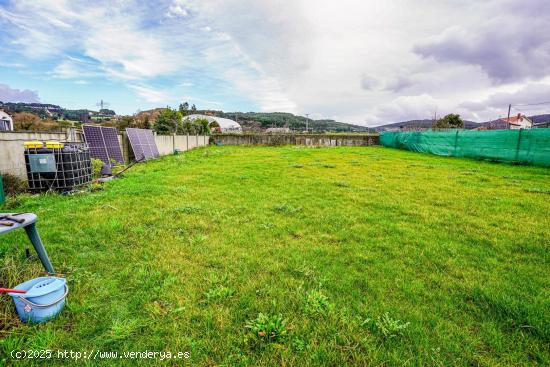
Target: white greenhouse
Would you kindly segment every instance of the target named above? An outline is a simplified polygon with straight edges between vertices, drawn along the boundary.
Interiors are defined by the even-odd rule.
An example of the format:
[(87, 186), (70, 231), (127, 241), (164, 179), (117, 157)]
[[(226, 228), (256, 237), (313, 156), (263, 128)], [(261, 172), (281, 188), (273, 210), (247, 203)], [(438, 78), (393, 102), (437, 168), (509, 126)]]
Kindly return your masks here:
[(230, 119), (213, 116), (197, 114), (193, 114), (186, 117), (191, 120), (200, 119), (207, 119), (209, 122), (209, 127), (213, 133), (242, 133), (242, 127), (235, 121)]

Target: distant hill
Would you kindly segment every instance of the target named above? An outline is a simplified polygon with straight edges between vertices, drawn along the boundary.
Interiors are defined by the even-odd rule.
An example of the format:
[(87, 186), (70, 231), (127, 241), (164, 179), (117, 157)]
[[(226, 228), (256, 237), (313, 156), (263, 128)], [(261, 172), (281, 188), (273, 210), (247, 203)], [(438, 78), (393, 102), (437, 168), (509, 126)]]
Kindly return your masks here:
[[(396, 130), (403, 130), (426, 129), (431, 128), (434, 120), (428, 119), (424, 119), (422, 120), (412, 120), (406, 121), (387, 124), (375, 127), (374, 129), (377, 131)], [(464, 121), (466, 129), (472, 129), (477, 127), (481, 124), (476, 122), (466, 120)]]
[[(298, 116), (290, 113), (278, 112), (248, 112), (244, 113), (240, 112), (227, 112), (211, 110), (199, 110), (197, 113), (205, 114), (237, 120), (245, 130), (254, 131), (258, 131), (273, 127), (288, 127), (292, 130), (299, 131), (305, 131), (307, 118), (303, 116)], [(345, 132), (365, 132), (372, 131), (372, 128), (337, 121), (329, 119), (323, 119), (317, 120), (309, 119), (309, 129), (318, 132), (324, 131)]]
[(531, 120), (536, 124), (546, 122), (550, 122), (550, 114), (544, 114), (540, 115), (535, 115), (530, 117)]
[(99, 117), (101, 121), (108, 120), (115, 115), (115, 111), (106, 109), (99, 111), (94, 111), (86, 109), (75, 109), (77, 110), (66, 109), (57, 105), (52, 104), (32, 103), (21, 103), (5, 102), (0, 101), (0, 108), (11, 114), (27, 112), (26, 113), (33, 113), (43, 119), (66, 120), (85, 122), (90, 122), (90, 115), (93, 119)]

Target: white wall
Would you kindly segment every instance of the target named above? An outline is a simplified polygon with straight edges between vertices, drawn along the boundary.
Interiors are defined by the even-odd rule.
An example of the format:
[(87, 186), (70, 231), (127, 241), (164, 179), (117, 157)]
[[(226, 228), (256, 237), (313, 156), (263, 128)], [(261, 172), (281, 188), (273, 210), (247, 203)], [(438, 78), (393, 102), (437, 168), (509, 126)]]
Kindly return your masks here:
[(209, 144), (209, 136), (191, 135), (156, 135), (155, 138), (159, 152), (162, 155), (172, 154), (177, 149), (180, 151), (185, 151), (193, 149), (193, 148), (205, 146)]

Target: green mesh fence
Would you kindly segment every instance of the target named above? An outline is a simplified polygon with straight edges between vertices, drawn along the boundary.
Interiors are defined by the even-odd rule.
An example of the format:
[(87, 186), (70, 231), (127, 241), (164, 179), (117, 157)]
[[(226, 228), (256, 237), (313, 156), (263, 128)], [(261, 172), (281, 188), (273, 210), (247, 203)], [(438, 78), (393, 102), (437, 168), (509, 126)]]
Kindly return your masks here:
[(408, 132), (385, 132), (380, 135), (380, 143), (384, 146), (405, 149), (417, 152), (429, 153), (438, 155), (460, 157), (527, 163), (544, 166), (550, 166), (550, 129), (522, 129), (520, 130), (488, 130), (484, 131), (472, 130), (438, 131)]

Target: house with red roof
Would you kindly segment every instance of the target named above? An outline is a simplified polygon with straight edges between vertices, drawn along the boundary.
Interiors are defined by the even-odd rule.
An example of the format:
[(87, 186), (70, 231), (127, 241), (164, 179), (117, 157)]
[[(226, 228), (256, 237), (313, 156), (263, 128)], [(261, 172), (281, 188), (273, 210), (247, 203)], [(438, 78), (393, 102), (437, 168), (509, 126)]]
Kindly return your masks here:
[(491, 121), (485, 123), (481, 126), (476, 129), (478, 130), (486, 130), (509, 129), (531, 129), (533, 126), (533, 122), (526, 116), (518, 113), (518, 115), (507, 118), (501, 118), (497, 120)]

